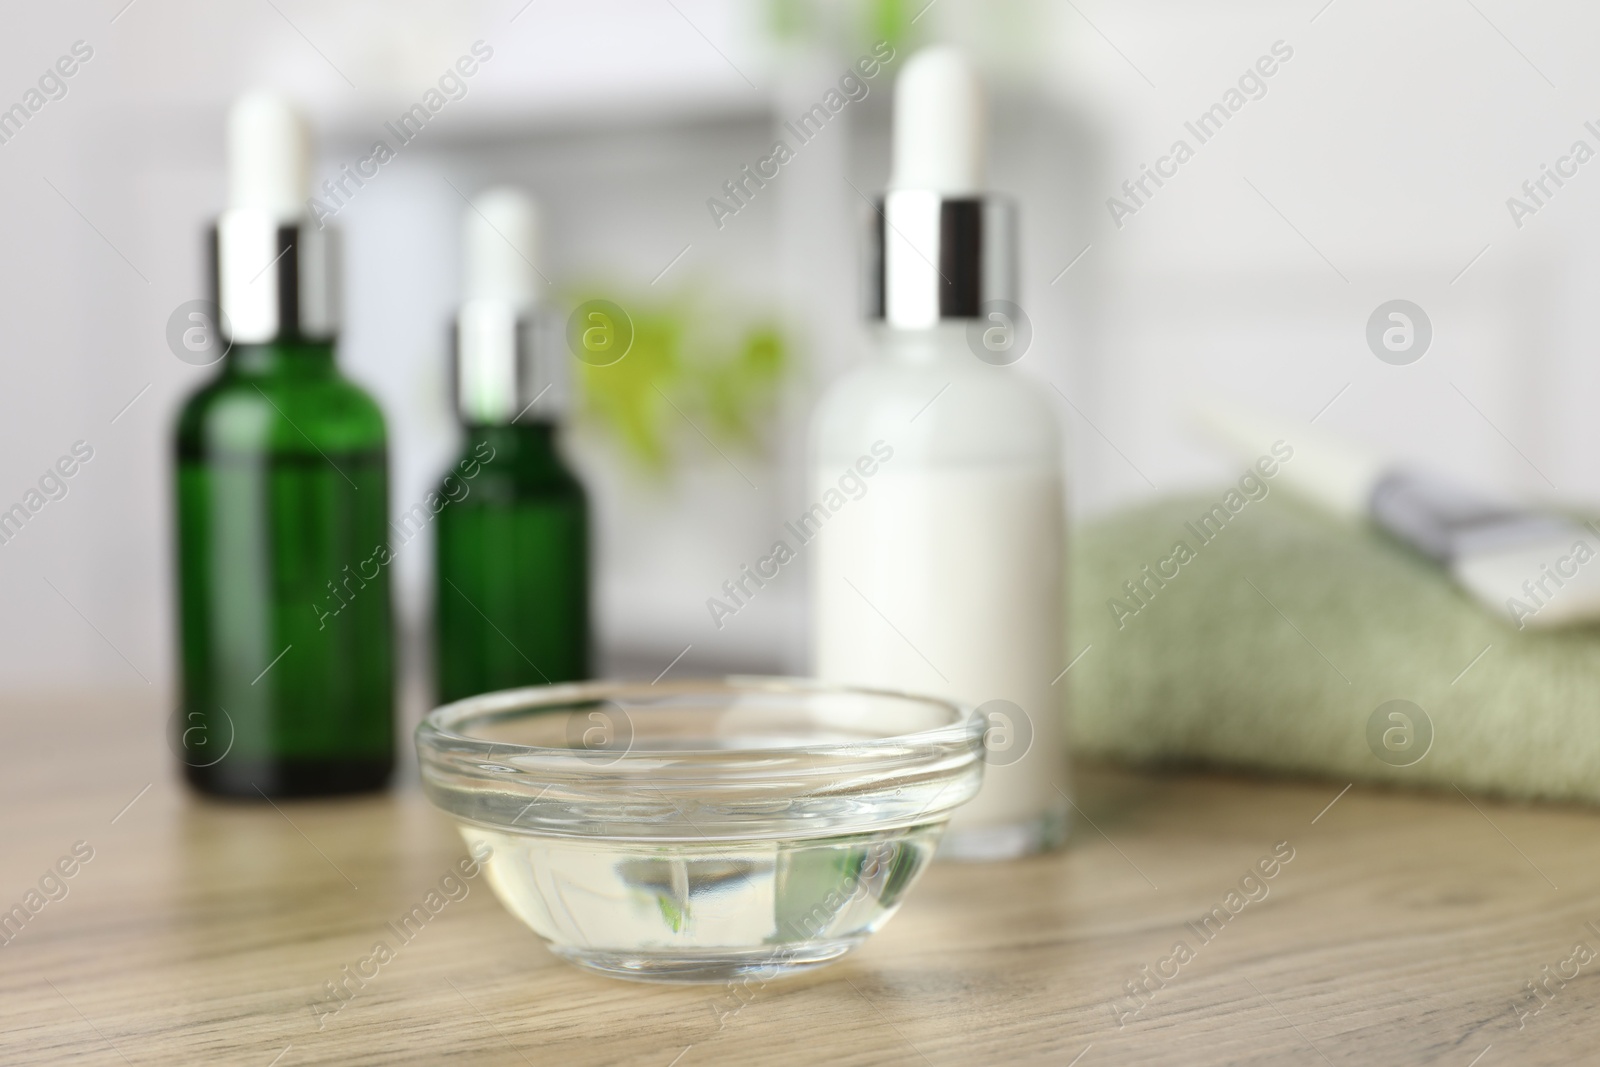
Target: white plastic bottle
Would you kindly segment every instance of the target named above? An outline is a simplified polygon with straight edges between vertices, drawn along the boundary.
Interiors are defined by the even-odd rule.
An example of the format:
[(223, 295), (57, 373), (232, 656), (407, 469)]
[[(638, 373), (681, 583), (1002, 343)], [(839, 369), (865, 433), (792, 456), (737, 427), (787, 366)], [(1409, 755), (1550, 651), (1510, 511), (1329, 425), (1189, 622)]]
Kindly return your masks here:
[(812, 418), (812, 500), (824, 504), (812, 558), (814, 674), (829, 681), (944, 695), (983, 707), (991, 718), (989, 762), (981, 795), (956, 812), (941, 852), (961, 858), (1003, 859), (1054, 847), (1065, 838), (1068, 807), (1060, 672), (1065, 665), (1064, 598), (1065, 514), (1061, 440), (1055, 415), (1038, 386), (1012, 366), (1018, 318), (1014, 303), (1015, 213), (1007, 200), (982, 194), (983, 97), (975, 72), (957, 49), (927, 49), (909, 60), (897, 81), (894, 176), (874, 225), (875, 268), (868, 293), (876, 357), (833, 383)]

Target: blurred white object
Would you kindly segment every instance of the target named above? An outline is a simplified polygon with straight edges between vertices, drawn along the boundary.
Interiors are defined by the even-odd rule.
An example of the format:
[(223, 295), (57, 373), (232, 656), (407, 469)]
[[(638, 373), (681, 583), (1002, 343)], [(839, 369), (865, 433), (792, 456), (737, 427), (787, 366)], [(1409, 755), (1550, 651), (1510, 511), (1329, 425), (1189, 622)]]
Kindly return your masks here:
[[(817, 406), (812, 423), (810, 508), (788, 528), (805, 543), (818, 541), (813, 572), (813, 661), (816, 675), (831, 681), (951, 697), (990, 714), (989, 757), (981, 792), (954, 815), (941, 853), (959, 858), (1002, 859), (1050, 848), (1064, 840), (1066, 823), (1063, 699), (1059, 681), (1066, 658), (1064, 627), (1065, 500), (1060, 437), (1053, 412), (1038, 388), (1011, 366), (1027, 352), (1014, 305), (1014, 217), (1004, 200), (979, 195), (982, 97), (974, 70), (958, 52), (940, 48), (910, 58), (898, 81), (895, 181), (880, 225), (876, 306), (882, 355), (836, 380)], [(1000, 352), (986, 346), (995, 330), (1005, 339)]]
[(535, 338), (541, 280), (534, 265), (538, 254), (538, 205), (521, 189), (501, 186), (482, 193), (470, 203), (463, 216), (463, 293), (455, 330), (456, 405), (458, 413), (467, 424), (511, 423), (526, 415), (536, 402), (544, 402), (533, 418), (549, 418), (565, 397), (546, 395), (564, 376), (567, 353), (555, 350), (548, 332)]
[(957, 47), (944, 46), (925, 49), (908, 59), (897, 80), (894, 116), (894, 169), (889, 188), (923, 190), (951, 197), (979, 194), (984, 184), (985, 133), (984, 120), (985, 97), (976, 70)]
[(543, 283), (537, 272), (539, 241), (539, 212), (536, 203), (519, 188), (500, 186), (480, 193), (463, 216), (463, 302), (484, 299), (507, 301), (520, 307), (533, 303), (538, 289)]
[(1194, 420), (1199, 428), (1247, 463), (1268, 452), (1273, 442), (1286, 441), (1293, 449), (1293, 461), (1284, 463), (1275, 476), (1277, 481), (1306, 499), (1348, 521), (1368, 518), (1372, 491), (1387, 466), (1377, 455), (1310, 425), (1292, 423), (1215, 399), (1194, 407)]
[(1522, 628), (1552, 628), (1600, 621), (1600, 566), (1592, 563), (1600, 553), (1600, 538), (1595, 529), (1558, 514), (1527, 509), (1489, 499), (1438, 476), (1395, 467), (1367, 451), (1309, 427), (1283, 428), (1264, 416), (1212, 407), (1202, 414), (1200, 422), (1244, 459), (1252, 459), (1276, 440), (1290, 443), (1294, 457), (1279, 468), (1278, 479), (1295, 494), (1345, 519), (1365, 518), (1446, 568), (1455, 580), (1484, 605)]
[(217, 293), (224, 333), (235, 343), (265, 343), (282, 337), (331, 339), (339, 326), (340, 296), (337, 231), (309, 222), (307, 203), (311, 146), (305, 119), (285, 97), (258, 90), (243, 96), (230, 110), (227, 127), (230, 205), (216, 220)]
[(280, 221), (291, 221), (305, 213), (310, 184), (309, 170), (310, 154), (309, 136), (304, 118), (285, 97), (268, 91), (256, 90), (241, 97), (229, 112), (227, 128), (229, 190), (229, 208), (263, 211)]

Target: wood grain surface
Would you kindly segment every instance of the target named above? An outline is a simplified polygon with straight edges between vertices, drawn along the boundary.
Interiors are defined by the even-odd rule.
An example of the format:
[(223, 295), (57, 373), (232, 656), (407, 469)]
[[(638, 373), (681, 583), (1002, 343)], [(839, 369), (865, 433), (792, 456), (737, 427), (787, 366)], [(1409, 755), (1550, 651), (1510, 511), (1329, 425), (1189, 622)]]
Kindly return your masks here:
[[(326, 989), (466, 854), (461, 841), (408, 777), (388, 796), (333, 802), (228, 804), (199, 800), (183, 788), (162, 738), (162, 710), (138, 699), (7, 700), (0, 771), (0, 909), (39, 904), (0, 951), (0, 1063), (321, 1065), (434, 1064), (889, 1064), (1436, 1064), (1477, 1065), (1594, 1062), (1600, 983), (1600, 819), (1592, 811), (1508, 806), (1458, 794), (1382, 792), (1338, 782), (1276, 782), (1197, 774), (1150, 776), (1080, 767), (1076, 784), (1080, 814), (1069, 849), (1053, 857), (995, 866), (934, 865), (887, 928), (847, 960), (807, 976), (744, 988), (647, 986), (592, 977), (558, 961), (474, 879), (336, 1013), (318, 1016)], [(1124, 984), (1142, 981), (1152, 992), (1136, 1001)]]

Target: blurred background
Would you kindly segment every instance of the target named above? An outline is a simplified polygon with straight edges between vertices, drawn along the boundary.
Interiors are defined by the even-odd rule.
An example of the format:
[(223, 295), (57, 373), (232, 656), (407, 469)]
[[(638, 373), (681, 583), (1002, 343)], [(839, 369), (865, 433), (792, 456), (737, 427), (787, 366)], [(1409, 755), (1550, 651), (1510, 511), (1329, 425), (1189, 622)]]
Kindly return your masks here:
[[(1600, 73), (1586, 52), (1600, 31), (1600, 10), (1569, 0), (1530, 8), (1502, 0), (1206, 0), (625, 0), (422, 3), (415, 0), (111, 0), (9, 7), (0, 41), (0, 108), (16, 104), (77, 41), (93, 53), (0, 147), (0, 509), (14, 504), (80, 439), (95, 458), (0, 551), (0, 693), (122, 688), (170, 706), (175, 669), (170, 452), (174, 411), (213, 372), (176, 359), (166, 337), (175, 308), (206, 293), (205, 229), (225, 200), (223, 113), (236, 93), (265, 84), (299, 99), (318, 130), (318, 183), (358, 160), (476, 42), (493, 53), (447, 105), (336, 213), (347, 251), (342, 366), (380, 399), (389, 420), (393, 512), (422, 499), (453, 455), (446, 330), (457, 299), (459, 222), (468, 196), (501, 181), (528, 186), (545, 206), (544, 272), (556, 307), (600, 295), (629, 309), (639, 330), (629, 378), (605, 387), (576, 375), (569, 444), (596, 503), (598, 638), (607, 670), (652, 676), (681, 654), (678, 672), (805, 669), (804, 559), (718, 630), (704, 604), (802, 508), (805, 419), (820, 388), (862, 353), (858, 258), (865, 200), (885, 184), (892, 62), (736, 214), (717, 221), (706, 203), (880, 41), (900, 56), (935, 40), (965, 45), (992, 86), (991, 184), (1022, 201), (1021, 294), (1035, 337), (1019, 368), (1046, 383), (1071, 440), (1072, 510), (1079, 521), (1145, 498), (1233, 478), (1238, 464), (1189, 431), (1186, 404), (1203, 392), (1230, 395), (1507, 493), (1584, 505), (1599, 503), (1600, 362), (1593, 353), (1600, 162), (1587, 162), (1531, 200), (1522, 188), (1584, 140), (1600, 149)], [(395, 569), (412, 716), (424, 698), (429, 549), (418, 546)], [(1425, 358), (1401, 367), (1377, 360), (1364, 338), (1372, 310), (1393, 298), (1418, 303), (1434, 328)], [(1203, 144), (1188, 129), (1266, 55), (1276, 69)], [(1122, 189), (1183, 139), (1195, 150), (1170, 177), (1133, 197)]]

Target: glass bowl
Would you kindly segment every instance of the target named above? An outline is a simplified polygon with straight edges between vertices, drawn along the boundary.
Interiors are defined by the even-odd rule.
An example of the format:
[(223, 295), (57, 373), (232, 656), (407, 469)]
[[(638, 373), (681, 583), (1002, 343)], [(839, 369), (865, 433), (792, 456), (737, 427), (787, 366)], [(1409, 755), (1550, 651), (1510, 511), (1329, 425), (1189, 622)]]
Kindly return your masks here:
[(435, 805), (455, 818), (472, 853), (491, 851), (484, 868), (496, 896), (558, 955), (593, 972), (650, 982), (712, 982), (754, 974), (770, 978), (823, 965), (856, 947), (891, 916), (931, 856), (951, 812), (976, 794), (982, 781), (984, 718), (971, 707), (941, 700), (787, 679), (732, 678), (659, 684), (581, 683), (491, 693), (441, 707), (427, 715), (416, 734), (425, 791)]

